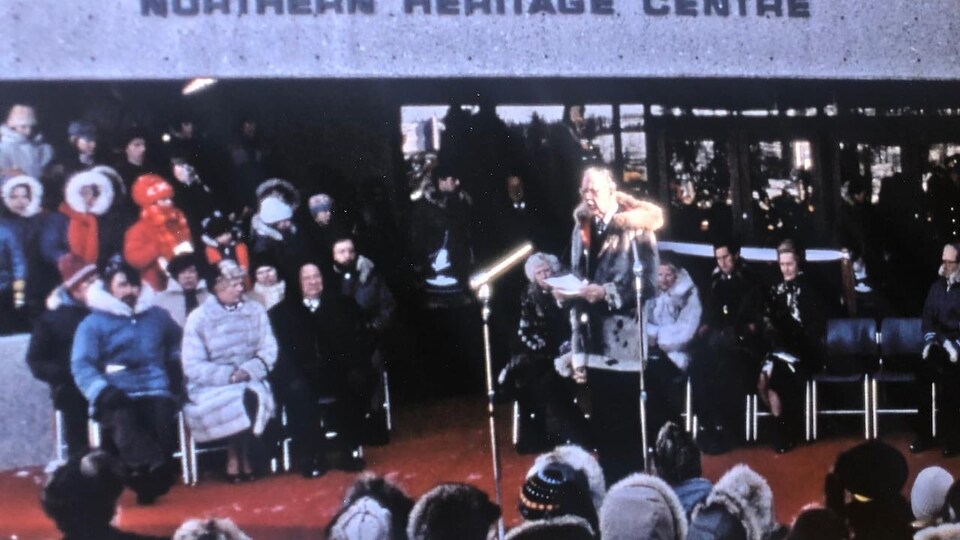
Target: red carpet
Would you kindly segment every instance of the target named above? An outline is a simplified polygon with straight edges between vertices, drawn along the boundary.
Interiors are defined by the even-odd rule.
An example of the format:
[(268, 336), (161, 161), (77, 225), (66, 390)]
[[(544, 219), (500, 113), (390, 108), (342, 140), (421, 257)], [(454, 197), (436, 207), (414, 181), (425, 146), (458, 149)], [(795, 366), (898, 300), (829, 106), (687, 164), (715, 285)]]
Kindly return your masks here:
[[(306, 480), (295, 474), (278, 475), (247, 484), (231, 485), (220, 482), (212, 472), (196, 487), (177, 486), (152, 507), (136, 507), (132, 493), (124, 493), (116, 522), (121, 528), (147, 533), (169, 535), (188, 517), (229, 516), (256, 540), (316, 538), (340, 504), (340, 498), (355, 476), (335, 471), (315, 480)], [(367, 449), (366, 457), (370, 469), (399, 483), (411, 495), (416, 497), (441, 481), (470, 482), (488, 491), (493, 499), (492, 461), (489, 453), (485, 403), (480, 399), (461, 399), (402, 410), (395, 418), (394, 442), (385, 447)], [(745, 462), (767, 478), (772, 486), (778, 518), (787, 523), (805, 503), (820, 501), (824, 477), (837, 453), (860, 442), (853, 436), (802, 446), (787, 455), (777, 455), (765, 446), (743, 448), (719, 457), (704, 456), (705, 475), (713, 481), (735, 463)], [(57, 531), (38, 507), (38, 496), (43, 479), (42, 470), (0, 472), (0, 539), (57, 539)], [(520, 484), (534, 456), (518, 456), (512, 449), (505, 407), (499, 434), (503, 461), (505, 510), (508, 527), (520, 520), (515, 507)], [(918, 458), (907, 454), (910, 470), (907, 493), (918, 471), (931, 464), (939, 463), (960, 478), (960, 459), (944, 460), (932, 450)], [(898, 434), (888, 439), (905, 452), (907, 434)]]

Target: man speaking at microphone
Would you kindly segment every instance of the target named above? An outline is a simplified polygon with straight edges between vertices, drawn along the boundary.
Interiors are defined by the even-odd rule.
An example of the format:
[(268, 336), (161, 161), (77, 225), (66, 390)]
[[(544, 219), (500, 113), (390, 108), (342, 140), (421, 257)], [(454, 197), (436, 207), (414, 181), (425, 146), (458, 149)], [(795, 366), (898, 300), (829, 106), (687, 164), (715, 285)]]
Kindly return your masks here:
[[(642, 301), (654, 295), (658, 256), (653, 234), (664, 223), (662, 210), (654, 204), (639, 200), (618, 190), (610, 172), (607, 168), (592, 167), (585, 170), (580, 187), (581, 202), (574, 212), (575, 223), (571, 243), (571, 269), (576, 276), (589, 282), (578, 291), (562, 296), (573, 299), (570, 306), (577, 310), (579, 338), (568, 366), (559, 366), (559, 370), (588, 386), (592, 402), (591, 420), (601, 465), (609, 485), (635, 471), (643, 469), (639, 406), (641, 357), (641, 331), (638, 318), (635, 272), (639, 271), (642, 279)], [(659, 426), (649, 426), (648, 430), (654, 437)]]

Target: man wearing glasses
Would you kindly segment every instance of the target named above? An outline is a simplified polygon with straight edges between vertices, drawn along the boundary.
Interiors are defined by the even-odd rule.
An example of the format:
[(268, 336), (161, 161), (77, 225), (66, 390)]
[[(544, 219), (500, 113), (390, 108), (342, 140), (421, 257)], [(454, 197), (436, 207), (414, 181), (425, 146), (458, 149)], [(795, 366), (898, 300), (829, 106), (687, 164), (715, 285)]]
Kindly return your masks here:
[(960, 244), (951, 243), (944, 246), (941, 266), (939, 272), (940, 278), (931, 286), (924, 305), (922, 319), (922, 331), (924, 335), (924, 345), (917, 369), (916, 396), (919, 411), (916, 421), (916, 438), (910, 446), (912, 452), (919, 453), (937, 444), (933, 437), (931, 411), (933, 406), (930, 388), (932, 382), (938, 383), (939, 408), (937, 421), (939, 440), (943, 447), (943, 457), (950, 457), (960, 454), (960, 356), (960, 266)]

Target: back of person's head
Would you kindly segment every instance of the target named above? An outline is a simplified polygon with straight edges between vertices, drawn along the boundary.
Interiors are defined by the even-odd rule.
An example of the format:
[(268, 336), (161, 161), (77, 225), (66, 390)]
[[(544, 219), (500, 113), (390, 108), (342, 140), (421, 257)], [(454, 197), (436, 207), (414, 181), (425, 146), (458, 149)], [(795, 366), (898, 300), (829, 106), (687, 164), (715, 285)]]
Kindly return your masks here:
[(504, 540), (592, 540), (598, 537), (587, 521), (577, 516), (568, 515), (543, 520), (529, 521), (523, 523), (507, 532)]
[(691, 436), (674, 422), (666, 422), (660, 430), (656, 442), (653, 456), (657, 475), (669, 484), (674, 485), (689, 479), (700, 477), (702, 473), (701, 458), (700, 450)]
[(386, 540), (403, 540), (407, 538), (406, 529), (413, 502), (399, 487), (372, 473), (363, 473), (351, 486), (344, 498), (344, 503), (338, 512), (331, 520), (326, 529), (326, 538), (330, 540), (338, 539), (351, 540), (381, 539)]
[(824, 508), (808, 508), (801, 512), (794, 521), (786, 540), (847, 540), (851, 537), (843, 519), (830, 509)]
[(80, 458), (75, 458), (56, 469), (48, 479), (41, 494), (41, 505), (44, 511), (54, 522), (60, 531), (67, 535), (95, 531), (107, 527), (115, 514), (117, 501), (123, 489), (122, 483), (116, 470), (117, 465), (110, 456), (103, 452), (97, 451)]
[(740, 464), (735, 466), (722, 476), (702, 505), (695, 510), (692, 517), (687, 538), (689, 540), (763, 540), (779, 532), (781, 528), (776, 521), (773, 503), (773, 494), (766, 480), (746, 465)]
[(932, 466), (924, 469), (919, 473), (912, 487), (910, 497), (911, 508), (915, 519), (925, 526), (937, 521), (940, 517), (945, 504), (947, 495), (954, 481), (953, 476), (940, 466)]
[(637, 473), (624, 478), (609, 489), (604, 500), (600, 515), (600, 536), (605, 540), (682, 540), (687, 537), (688, 525), (685, 511), (672, 488), (659, 478), (647, 474)]
[(500, 516), (500, 509), (491, 501), (486, 493), (472, 485), (461, 483), (444, 483), (435, 487), (420, 497), (410, 513), (407, 531), (410, 540), (485, 540), (491, 528)]
[(960, 480), (953, 483), (945, 495), (945, 501), (941, 513), (941, 517), (943, 521), (956, 523), (960, 522)]
[(207, 519), (190, 519), (183, 523), (173, 535), (171, 540), (251, 540), (233, 521), (227, 518), (211, 518)]
[(532, 475), (528, 476), (520, 491), (519, 513), (527, 521), (540, 520), (567, 515), (574, 515), (585, 519), (594, 531), (599, 527), (598, 511), (593, 502), (588, 481), (583, 471), (561, 462), (550, 462), (535, 471)]
[(563, 463), (577, 470), (582, 471), (585, 476), (589, 486), (590, 494), (595, 510), (599, 512), (606, 491), (606, 487), (603, 472), (596, 458), (581, 447), (574, 445), (562, 445), (547, 453), (539, 455), (526, 474), (527, 480), (550, 463)]

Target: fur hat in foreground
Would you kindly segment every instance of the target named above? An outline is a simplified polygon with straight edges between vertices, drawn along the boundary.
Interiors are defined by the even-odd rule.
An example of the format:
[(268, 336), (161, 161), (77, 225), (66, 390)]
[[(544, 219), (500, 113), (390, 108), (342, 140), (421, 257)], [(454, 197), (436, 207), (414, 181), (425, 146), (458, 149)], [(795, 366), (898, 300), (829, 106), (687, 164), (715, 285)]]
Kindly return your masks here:
[(227, 518), (211, 518), (209, 519), (192, 519), (188, 520), (181, 525), (173, 535), (171, 540), (251, 540), (233, 521)]
[(947, 523), (937, 526), (928, 528), (917, 532), (914, 537), (914, 540), (960, 540), (960, 523)]
[(954, 481), (953, 476), (940, 466), (931, 466), (922, 470), (918, 475), (911, 490), (910, 499), (911, 507), (914, 517), (925, 524), (933, 524), (940, 515), (946, 501), (947, 494)]
[(410, 513), (407, 531), (410, 540), (486, 540), (490, 527), (500, 517), (500, 510), (489, 498), (486, 493), (472, 485), (461, 483), (445, 483), (435, 487), (423, 495), (417, 502)]
[(683, 540), (687, 537), (688, 525), (685, 511), (673, 489), (661, 479), (647, 474), (635, 473), (624, 478), (609, 489), (600, 512), (600, 536), (605, 540), (632, 540), (636, 539)]
[[(739, 464), (730, 469), (716, 484), (703, 505), (694, 510), (688, 537), (690, 540), (730, 538), (743, 538), (747, 540), (763, 540), (780, 528), (775, 520), (772, 491), (765, 479), (744, 464)], [(734, 530), (739, 526), (742, 530), (742, 534), (737, 534)]]
[(399, 487), (372, 473), (365, 473), (360, 475), (346, 493), (342, 507), (331, 520), (326, 529), (326, 539), (347, 538), (352, 540), (365, 537), (358, 537), (357, 532), (383, 530), (382, 535), (372, 534), (368, 538), (380, 538), (398, 540), (403, 540), (407, 538), (406, 530), (408, 518), (414, 503)]
[(591, 540), (596, 538), (594, 531), (586, 520), (577, 516), (568, 515), (549, 519), (525, 522), (509, 531), (505, 536), (505, 540)]
[(595, 508), (598, 512), (603, 502), (606, 488), (603, 472), (597, 460), (583, 448), (575, 445), (557, 446), (553, 451), (538, 456), (526, 475), (526, 480), (549, 463), (557, 462), (566, 464), (576, 470), (583, 471), (589, 484), (591, 497)]

